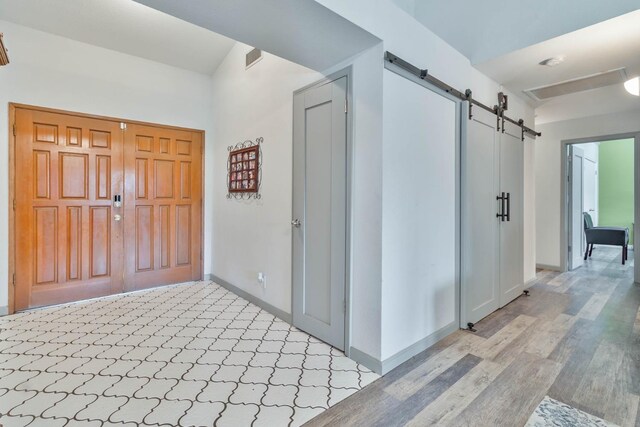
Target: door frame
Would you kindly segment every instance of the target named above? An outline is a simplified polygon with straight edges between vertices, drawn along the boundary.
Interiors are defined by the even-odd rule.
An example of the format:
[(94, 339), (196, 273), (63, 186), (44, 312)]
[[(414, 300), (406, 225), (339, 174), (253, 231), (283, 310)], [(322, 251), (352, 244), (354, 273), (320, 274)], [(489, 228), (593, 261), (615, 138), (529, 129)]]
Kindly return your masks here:
[[(573, 228), (573, 219), (575, 195), (572, 188), (573, 183), (569, 179), (569, 174), (573, 174), (575, 162), (573, 162), (574, 150), (578, 144), (571, 144), (567, 146), (567, 203), (568, 214), (567, 247), (567, 269), (572, 271), (584, 264), (575, 267), (573, 264), (575, 253), (573, 246), (572, 250), (570, 255), (568, 247), (573, 244), (575, 231)], [(582, 152), (582, 163), (580, 183), (582, 207), (584, 207), (584, 150), (580, 149)], [(580, 254), (582, 257), (582, 244), (580, 250)], [(583, 227), (579, 228), (582, 232)], [(581, 233), (581, 242), (583, 238)], [(584, 221), (580, 221), (581, 225)]]
[[(455, 160), (455, 225), (455, 300), (454, 304), (455, 308), (454, 321), (449, 325), (455, 325), (455, 329), (462, 328), (463, 314), (463, 301), (462, 260), (461, 256), (462, 252), (462, 202), (464, 194), (462, 184), (464, 176), (463, 175), (462, 165), (465, 160), (462, 148), (462, 141), (467, 139), (467, 128), (469, 105), (469, 101), (463, 101), (429, 82), (420, 78), (414, 74), (395, 64), (385, 61), (384, 63), (385, 69), (405, 78), (429, 90), (434, 93), (454, 102), (456, 113)], [(449, 329), (450, 326), (445, 326), (443, 330), (451, 331), (441, 335), (438, 339), (443, 338), (449, 333), (454, 331)]]
[(560, 146), (560, 164), (561, 168), (560, 179), (561, 196), (560, 247), (560, 268), (562, 272), (567, 272), (569, 263), (568, 244), (570, 238), (569, 233), (569, 220), (570, 210), (568, 209), (569, 195), (569, 183), (567, 178), (569, 170), (568, 159), (569, 146), (573, 144), (580, 144), (596, 142), (603, 142), (624, 139), (634, 139), (634, 241), (632, 242), (634, 247), (633, 253), (634, 261), (634, 282), (640, 283), (640, 266), (638, 262), (640, 259), (636, 255), (637, 251), (635, 249), (640, 243), (640, 239), (637, 234), (640, 218), (640, 131), (615, 134), (609, 134), (605, 135), (572, 139), (562, 140)]
[(12, 102), (9, 102), (8, 142), (9, 160), (9, 167), (8, 218), (9, 231), (8, 248), (8, 314), (15, 314), (15, 273), (16, 269), (15, 260), (15, 248), (16, 238), (14, 205), (16, 192), (15, 169), (15, 152), (16, 136), (13, 132), (13, 126), (15, 122), (16, 110), (21, 109), (33, 110), (58, 114), (125, 123), (135, 124), (200, 133), (202, 140), (202, 169), (201, 174), (202, 178), (201, 201), (201, 223), (202, 237), (200, 247), (201, 266), (199, 275), (204, 278), (204, 231), (205, 177), (205, 134), (204, 130), (126, 119), (107, 116), (97, 115), (59, 109)]
[[(347, 99), (346, 126), (346, 144), (347, 148), (346, 159), (347, 168), (346, 173), (346, 179), (345, 246), (345, 285), (344, 334), (344, 353), (349, 358), (351, 350), (351, 333), (352, 275), (352, 230), (353, 217), (352, 206), (353, 170), (354, 166), (353, 147), (354, 134), (353, 121), (353, 65), (332, 73), (319, 80), (295, 90), (291, 96), (292, 105), (295, 96), (310, 89), (322, 86), (343, 77), (347, 77), (347, 88), (346, 95)], [(294, 324), (294, 306), (295, 302), (294, 295), (294, 274), (293, 270), (295, 259), (293, 251), (294, 235), (291, 231), (291, 262), (291, 323)], [(292, 124), (292, 150), (295, 137)], [(291, 177), (293, 183), (293, 158)], [(292, 204), (291, 218), (293, 219), (293, 202)], [(292, 187), (292, 202), (294, 198), (293, 187)], [(294, 113), (292, 110), (292, 119)]]

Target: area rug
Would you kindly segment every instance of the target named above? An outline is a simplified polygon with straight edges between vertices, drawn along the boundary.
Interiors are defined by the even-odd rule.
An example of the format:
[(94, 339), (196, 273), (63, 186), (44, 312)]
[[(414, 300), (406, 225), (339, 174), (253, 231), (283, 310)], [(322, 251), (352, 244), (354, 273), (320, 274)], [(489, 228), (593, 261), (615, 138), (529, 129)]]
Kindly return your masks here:
[(617, 427), (616, 425), (566, 404), (545, 396), (533, 413), (524, 427), (575, 427), (579, 426), (592, 427)]

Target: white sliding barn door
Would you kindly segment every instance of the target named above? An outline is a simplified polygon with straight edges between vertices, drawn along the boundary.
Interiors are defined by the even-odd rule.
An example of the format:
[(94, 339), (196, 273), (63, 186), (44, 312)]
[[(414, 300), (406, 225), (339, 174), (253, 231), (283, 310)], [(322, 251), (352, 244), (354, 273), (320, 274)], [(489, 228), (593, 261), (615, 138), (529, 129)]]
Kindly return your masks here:
[(467, 121), (466, 138), (463, 142), (462, 161), (463, 186), (462, 191), (462, 271), (461, 328), (477, 322), (522, 294), (524, 286), (524, 174), (524, 145), (520, 128), (508, 122), (499, 124), (505, 127), (504, 131), (497, 131), (498, 124), (497, 115), (474, 106), (472, 119)]
[(499, 235), (497, 214), (501, 207), (496, 197), (499, 193), (500, 184), (499, 175), (499, 142), (496, 130), (496, 116), (479, 108), (473, 107), (473, 119), (467, 121), (467, 139), (463, 139), (462, 162), (462, 283), (462, 327), (466, 327), (468, 323), (475, 323), (500, 307), (500, 297), (498, 289), (499, 278)]
[(499, 223), (500, 235), (500, 307), (504, 306), (522, 294), (524, 287), (524, 273), (523, 269), (524, 255), (524, 217), (523, 213), (524, 201), (523, 195), (524, 187), (524, 177), (523, 173), (524, 161), (524, 144), (521, 138), (521, 131), (519, 127), (507, 122), (505, 126), (505, 131), (499, 134), (500, 142), (500, 193), (505, 192), (507, 199), (505, 203), (505, 218)]

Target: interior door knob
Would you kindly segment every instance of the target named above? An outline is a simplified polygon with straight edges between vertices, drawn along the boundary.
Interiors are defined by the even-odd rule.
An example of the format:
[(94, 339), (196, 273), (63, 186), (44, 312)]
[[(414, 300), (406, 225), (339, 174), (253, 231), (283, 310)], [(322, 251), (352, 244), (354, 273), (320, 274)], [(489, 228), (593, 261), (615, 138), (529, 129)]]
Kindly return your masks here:
[(120, 214), (116, 214), (115, 216), (114, 214), (114, 220), (116, 221), (120, 221), (122, 218)]
[(300, 228), (301, 224), (301, 221), (298, 219), (296, 219), (291, 222), (292, 226), (297, 227), (295, 228)]

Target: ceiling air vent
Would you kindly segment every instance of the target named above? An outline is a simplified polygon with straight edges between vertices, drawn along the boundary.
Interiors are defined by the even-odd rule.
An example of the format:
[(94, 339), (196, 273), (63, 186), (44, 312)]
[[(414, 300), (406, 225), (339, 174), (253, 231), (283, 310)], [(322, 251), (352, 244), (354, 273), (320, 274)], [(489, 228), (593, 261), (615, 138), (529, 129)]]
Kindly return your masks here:
[(247, 53), (246, 56), (246, 69), (248, 69), (249, 68), (262, 59), (262, 52), (260, 49), (254, 48), (254, 49)]
[(562, 82), (556, 84), (525, 90), (524, 92), (537, 101), (541, 101), (560, 96), (603, 87), (623, 83), (627, 78), (625, 68), (617, 69)]
[(4, 34), (0, 33), (0, 66), (7, 65), (9, 62), (7, 51), (5, 47), (4, 46), (2, 38)]

